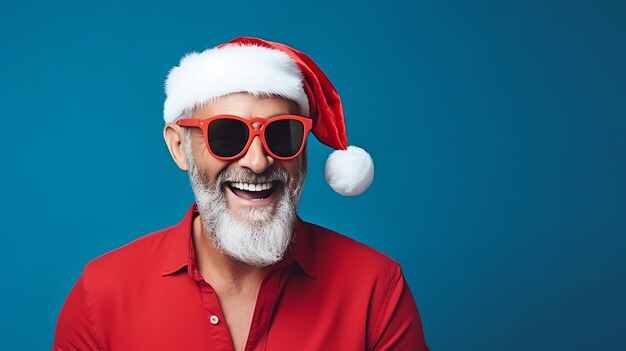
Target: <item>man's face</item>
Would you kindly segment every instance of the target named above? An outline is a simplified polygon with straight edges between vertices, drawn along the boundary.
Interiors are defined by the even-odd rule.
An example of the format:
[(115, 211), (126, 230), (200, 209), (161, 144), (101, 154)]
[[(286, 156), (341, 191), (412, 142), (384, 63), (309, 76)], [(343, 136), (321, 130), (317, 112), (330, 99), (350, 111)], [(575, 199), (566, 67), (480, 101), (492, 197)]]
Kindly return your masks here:
[[(255, 266), (267, 266), (280, 260), (291, 240), (296, 218), (296, 210), (306, 172), (306, 162), (304, 153), (294, 159), (286, 161), (275, 160), (266, 153), (258, 136), (253, 141), (246, 154), (240, 158), (230, 161), (224, 161), (214, 158), (207, 149), (203, 134), (197, 127), (185, 130), (185, 137), (183, 141), (188, 162), (190, 179), (204, 226), (211, 236), (216, 247), (233, 258)], [(234, 115), (246, 118), (257, 117), (267, 118), (287, 114), (298, 114), (298, 108), (295, 103), (285, 99), (276, 97), (258, 98), (248, 94), (239, 93), (221, 97), (195, 110), (191, 117), (199, 119), (223, 114)]]

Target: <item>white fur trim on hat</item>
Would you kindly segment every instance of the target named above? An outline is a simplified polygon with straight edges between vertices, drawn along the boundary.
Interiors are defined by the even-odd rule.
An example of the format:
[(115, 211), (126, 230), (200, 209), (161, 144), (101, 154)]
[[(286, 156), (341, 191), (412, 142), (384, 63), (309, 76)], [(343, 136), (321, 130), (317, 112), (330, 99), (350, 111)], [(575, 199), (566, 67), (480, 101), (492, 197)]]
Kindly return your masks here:
[(369, 188), (373, 180), (374, 174), (374, 166), (371, 156), (364, 150), (355, 146), (348, 146), (347, 150), (337, 150), (333, 151), (326, 161), (325, 165), (324, 174), (325, 179), (332, 189), (344, 196), (354, 196), (359, 195)]
[(245, 92), (255, 95), (264, 95), (271, 94), (280, 96), (294, 101), (299, 105), (302, 115), (309, 116), (309, 106), (302, 82), (302, 74), (296, 63), (284, 52), (269, 48), (252, 45), (227, 45), (206, 50), (201, 53), (191, 53), (182, 58), (179, 64), (170, 71), (165, 83), (166, 99), (164, 105), (164, 122), (173, 122), (180, 117), (183, 113), (215, 98), (237, 92)]

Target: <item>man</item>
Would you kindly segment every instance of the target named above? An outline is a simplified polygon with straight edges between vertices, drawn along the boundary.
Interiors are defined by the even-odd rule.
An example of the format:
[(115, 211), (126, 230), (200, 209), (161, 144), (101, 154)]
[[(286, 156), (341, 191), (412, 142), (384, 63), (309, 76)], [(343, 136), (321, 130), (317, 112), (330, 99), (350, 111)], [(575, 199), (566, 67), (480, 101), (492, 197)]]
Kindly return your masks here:
[(188, 172), (196, 200), (180, 223), (140, 238), (127, 245), (89, 262), (66, 300), (58, 320), (54, 343), (55, 350), (427, 350), (416, 305), (397, 263), (370, 248), (338, 234), (298, 219), (296, 212), (307, 168), (305, 144), (309, 130), (322, 142), (337, 149), (327, 161), (325, 175), (332, 188), (345, 195), (357, 195), (366, 189), (374, 178), (371, 158), (361, 149), (347, 146), (344, 117), (338, 93), (320, 69), (308, 56), (285, 45), (254, 38), (240, 38), (204, 52), (187, 55), (170, 73), (166, 82), (164, 139), (176, 165)]

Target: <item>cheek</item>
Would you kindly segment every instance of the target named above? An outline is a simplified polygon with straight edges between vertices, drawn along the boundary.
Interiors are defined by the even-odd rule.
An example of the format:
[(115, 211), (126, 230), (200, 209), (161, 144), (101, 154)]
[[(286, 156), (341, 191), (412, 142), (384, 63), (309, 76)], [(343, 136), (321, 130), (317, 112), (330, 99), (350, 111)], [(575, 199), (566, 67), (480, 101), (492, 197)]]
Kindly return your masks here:
[(282, 161), (281, 164), (283, 168), (287, 171), (291, 179), (294, 180), (296, 179), (300, 168), (303, 162), (306, 162), (300, 157), (298, 158), (293, 160), (287, 161)]
[(197, 158), (197, 164), (200, 171), (212, 179), (215, 180), (221, 172), (227, 168), (231, 162), (229, 161), (222, 161), (215, 158), (205, 149), (199, 151), (196, 156)]

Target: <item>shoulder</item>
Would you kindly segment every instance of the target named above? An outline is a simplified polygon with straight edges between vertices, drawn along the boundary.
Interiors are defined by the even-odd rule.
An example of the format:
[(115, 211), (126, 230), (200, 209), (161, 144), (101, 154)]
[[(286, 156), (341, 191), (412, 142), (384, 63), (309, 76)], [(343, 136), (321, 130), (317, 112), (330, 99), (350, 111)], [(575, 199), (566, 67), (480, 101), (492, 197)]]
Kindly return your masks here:
[(84, 268), (83, 273), (84, 284), (88, 287), (96, 287), (99, 289), (118, 287), (125, 283), (138, 282), (147, 276), (151, 276), (155, 274), (160, 274), (164, 257), (168, 254), (170, 238), (169, 237), (170, 232), (173, 227), (168, 227), (142, 236), (120, 247), (110, 251), (95, 258), (88, 262)]
[(344, 314), (352, 316), (354, 320), (363, 321), (369, 347), (378, 349), (427, 350), (425, 346), (418, 313), (411, 293), (404, 279), (400, 266), (395, 260), (375, 249), (341, 234), (307, 222), (311, 238), (312, 248), (318, 274), (314, 284), (322, 286), (325, 291), (333, 291), (324, 295), (327, 300), (331, 300), (335, 309), (341, 309)]
[(349, 276), (351, 281), (360, 280), (385, 282), (391, 284), (400, 277), (401, 271), (400, 265), (394, 260), (385, 254), (365, 244), (359, 242), (349, 237), (315, 224), (307, 223), (310, 232), (312, 248), (317, 268), (320, 273), (328, 272), (328, 274)]

